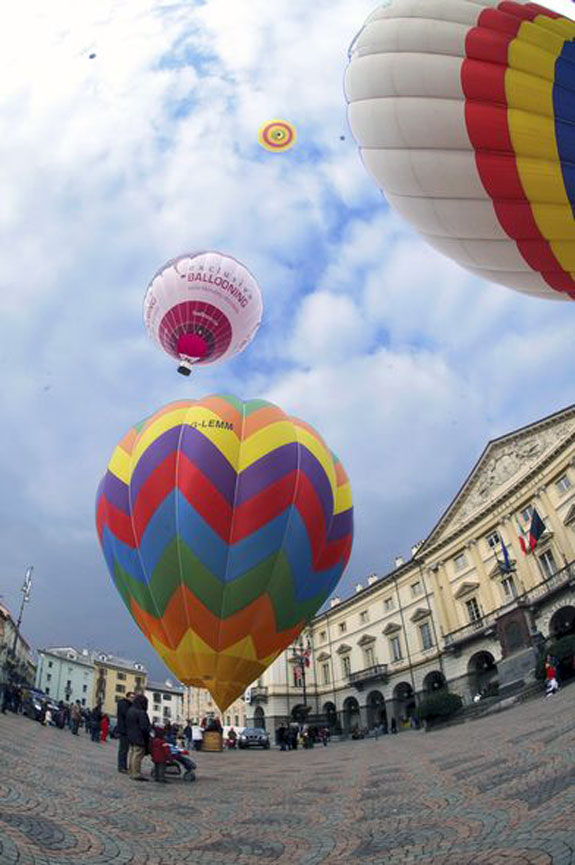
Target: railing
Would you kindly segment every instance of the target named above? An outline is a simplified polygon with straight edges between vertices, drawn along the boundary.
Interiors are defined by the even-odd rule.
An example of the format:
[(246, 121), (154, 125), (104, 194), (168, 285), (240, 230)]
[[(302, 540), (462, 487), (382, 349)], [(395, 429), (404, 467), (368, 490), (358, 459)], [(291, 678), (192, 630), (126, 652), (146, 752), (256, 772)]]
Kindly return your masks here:
[(251, 688), (251, 698), (252, 702), (267, 702), (268, 698), (268, 686), (256, 686)]
[(575, 582), (575, 562), (571, 562), (551, 576), (547, 578), (544, 582), (525, 593), (522, 597), (529, 603), (536, 602), (555, 591), (564, 587), (571, 582)]
[(348, 675), (350, 684), (355, 685), (360, 684), (363, 682), (387, 679), (388, 664), (375, 664), (373, 665), (358, 671), (349, 673)]
[[(536, 603), (554, 592), (571, 584), (575, 585), (575, 561), (573, 561), (535, 587), (517, 596), (514, 600), (516, 604), (521, 605)], [(458, 644), (483, 635), (488, 630), (495, 627), (500, 611), (489, 614), (463, 627), (444, 636), (444, 644), (446, 648), (453, 647)]]
[(457, 644), (483, 635), (485, 631), (495, 626), (496, 617), (496, 613), (490, 613), (474, 621), (463, 627), (444, 636), (444, 643), (446, 648), (451, 647)]

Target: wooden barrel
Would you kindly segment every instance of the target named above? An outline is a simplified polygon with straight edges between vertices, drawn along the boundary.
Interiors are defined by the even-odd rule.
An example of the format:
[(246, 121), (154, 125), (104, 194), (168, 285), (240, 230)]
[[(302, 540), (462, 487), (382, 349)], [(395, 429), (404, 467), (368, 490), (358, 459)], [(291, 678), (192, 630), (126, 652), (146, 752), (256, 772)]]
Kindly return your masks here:
[(211, 752), (223, 751), (223, 734), (216, 731), (204, 731), (202, 747), (202, 751)]

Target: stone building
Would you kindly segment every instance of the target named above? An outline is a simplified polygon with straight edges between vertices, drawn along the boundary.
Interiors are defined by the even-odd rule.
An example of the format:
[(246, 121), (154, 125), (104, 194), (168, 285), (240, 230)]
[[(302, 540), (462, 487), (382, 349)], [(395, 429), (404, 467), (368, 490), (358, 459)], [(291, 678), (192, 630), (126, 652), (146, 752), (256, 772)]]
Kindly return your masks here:
[(147, 671), (141, 663), (101, 652), (93, 652), (91, 656), (94, 667), (94, 685), (91, 706), (102, 702), (102, 711), (112, 717), (116, 717), (116, 704), (127, 692), (144, 693), (147, 680)]
[(4, 604), (0, 603), (0, 686), (10, 679), (24, 683), (33, 683), (35, 679), (36, 666), (31, 648), (27, 641), (17, 629), (16, 624), (9, 610)]
[(170, 679), (162, 683), (148, 681), (145, 690), (145, 695), (148, 700), (148, 714), (152, 724), (163, 725), (167, 723), (181, 725), (185, 724), (184, 709), (184, 686), (172, 683)]
[(237, 699), (223, 714), (216, 705), (210, 693), (205, 689), (193, 687), (186, 687), (184, 693), (184, 711), (185, 717), (194, 723), (201, 723), (202, 719), (209, 716), (217, 716), (221, 721), (222, 725), (246, 727), (246, 705), (243, 698)]
[(38, 655), (38, 665), (36, 675), (36, 687), (48, 695), (57, 702), (61, 700), (68, 703), (80, 700), (82, 706), (91, 706), (94, 683), (94, 668), (91, 656), (87, 649), (80, 651), (72, 647), (58, 647), (39, 650)]
[[(306, 717), (348, 731), (357, 725), (369, 727), (384, 719), (407, 723), (420, 697), (446, 686), (469, 702), (477, 692), (511, 689), (533, 677), (537, 646), (547, 637), (575, 633), (575, 405), (489, 443), (449, 507), (423, 542), (413, 547), (410, 561), (396, 560), (394, 570), (383, 576), (373, 575), (347, 599), (332, 598), (328, 609), (316, 616), (296, 646), (285, 652), (250, 690), (248, 721), (272, 729), (285, 719)], [(534, 550), (523, 553), (520, 538), (529, 547), (527, 535), (535, 508), (546, 527)], [(309, 664), (302, 678), (300, 659), (309, 645)]]

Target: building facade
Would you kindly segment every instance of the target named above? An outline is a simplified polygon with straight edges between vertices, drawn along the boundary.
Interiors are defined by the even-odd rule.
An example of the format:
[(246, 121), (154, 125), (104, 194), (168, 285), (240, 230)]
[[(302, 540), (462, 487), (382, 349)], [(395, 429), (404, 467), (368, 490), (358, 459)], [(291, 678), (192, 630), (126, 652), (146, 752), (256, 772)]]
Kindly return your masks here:
[(151, 722), (155, 725), (176, 724), (180, 726), (185, 725), (184, 708), (184, 686), (172, 683), (169, 679), (162, 683), (148, 681), (145, 690), (145, 695), (148, 700), (148, 712)]
[(139, 693), (145, 693), (147, 678), (147, 671), (141, 663), (101, 652), (93, 652), (92, 659), (94, 670), (94, 681), (92, 701), (93, 706), (100, 702), (102, 706), (102, 711), (112, 717), (116, 717), (116, 705), (128, 692)]
[(35, 681), (36, 666), (31, 648), (28, 643), (17, 629), (16, 624), (8, 608), (0, 602), (0, 686), (10, 680), (30, 684)]
[(200, 724), (203, 718), (214, 716), (219, 718), (223, 726), (246, 727), (246, 704), (244, 698), (239, 698), (224, 712), (220, 711), (208, 690), (194, 687), (185, 687), (184, 692), (184, 710), (185, 718), (196, 724)]
[(94, 685), (94, 666), (88, 650), (79, 651), (72, 647), (58, 647), (39, 650), (38, 655), (38, 665), (36, 675), (36, 687), (48, 695), (57, 702), (62, 701), (69, 703), (79, 700), (82, 706), (88, 707), (92, 705), (92, 697)]
[[(315, 617), (296, 645), (284, 653), (251, 689), (247, 724), (266, 725), (270, 730), (289, 718), (308, 718), (348, 732), (356, 726), (369, 727), (392, 718), (406, 725), (420, 698), (446, 686), (469, 702), (475, 694), (513, 688), (533, 677), (538, 647), (545, 639), (575, 632), (575, 406), (490, 442), (449, 507), (425, 540), (413, 547), (409, 562), (398, 558), (392, 571), (384, 576), (373, 575), (348, 599), (331, 598), (329, 609)], [(528, 532), (535, 509), (545, 527), (533, 551), (529, 551)], [(307, 654), (309, 667), (301, 662)]]

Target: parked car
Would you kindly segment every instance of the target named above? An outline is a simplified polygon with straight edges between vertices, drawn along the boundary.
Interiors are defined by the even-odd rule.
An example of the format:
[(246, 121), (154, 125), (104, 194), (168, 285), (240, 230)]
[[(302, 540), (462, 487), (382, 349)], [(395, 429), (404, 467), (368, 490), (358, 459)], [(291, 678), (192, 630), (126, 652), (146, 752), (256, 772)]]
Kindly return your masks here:
[(252, 728), (246, 727), (240, 734), (238, 740), (238, 746), (240, 749), (244, 749), (252, 747), (261, 747), (265, 749), (270, 749), (270, 738), (268, 733), (264, 729), (258, 728)]

